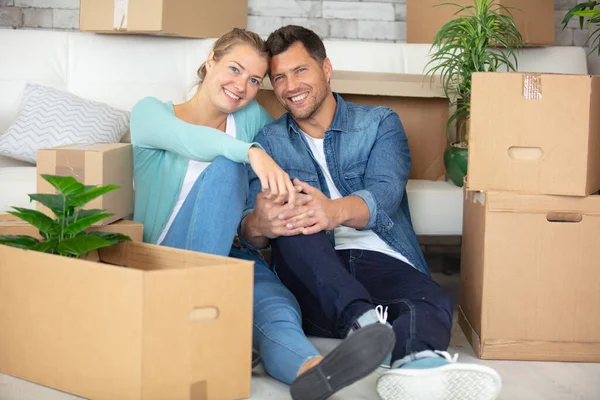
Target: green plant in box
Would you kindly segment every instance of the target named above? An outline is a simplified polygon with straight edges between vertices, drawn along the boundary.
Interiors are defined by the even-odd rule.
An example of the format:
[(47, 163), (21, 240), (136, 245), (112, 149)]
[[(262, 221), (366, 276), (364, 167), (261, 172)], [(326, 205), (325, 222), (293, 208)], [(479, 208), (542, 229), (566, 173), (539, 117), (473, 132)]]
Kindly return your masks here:
[(435, 6), (453, 6), (457, 8), (454, 18), (442, 26), (434, 38), (431, 48), (431, 57), (426, 66), (426, 75), (440, 75), (441, 84), (453, 110), (447, 122), (447, 134), (456, 125), (457, 140), (453, 141), (449, 134), (449, 145), (445, 153), (445, 165), (448, 176), (458, 186), (463, 186), (463, 179), (467, 172), (469, 124), (471, 105), (471, 78), (473, 73), (478, 72), (516, 71), (518, 66), (517, 57), (517, 50), (525, 45), (509, 8), (492, 0), (473, 0), (473, 4), (468, 6), (452, 3), (442, 3)]
[[(600, 8), (600, 2), (596, 1), (585, 1), (575, 5), (575, 6), (571, 8), (565, 16), (562, 22), (564, 31), (571, 19), (578, 17), (580, 29), (584, 29), (584, 23), (590, 31), (589, 39), (592, 39), (592, 47), (589, 53), (597, 52), (600, 56)], [(592, 32), (592, 25), (596, 26)]]
[(15, 211), (9, 213), (39, 229), (42, 240), (29, 236), (0, 236), (0, 244), (42, 252), (77, 258), (95, 250), (125, 241), (132, 240), (127, 236), (119, 233), (93, 232), (86, 232), (87, 228), (114, 214), (97, 209), (85, 210), (81, 208), (91, 201), (109, 192), (118, 189), (116, 185), (98, 186), (86, 186), (71, 177), (48, 175), (41, 176), (58, 190), (59, 194), (29, 194), (30, 200), (38, 202), (48, 207), (57, 218), (53, 219), (40, 211), (30, 209), (13, 207)]

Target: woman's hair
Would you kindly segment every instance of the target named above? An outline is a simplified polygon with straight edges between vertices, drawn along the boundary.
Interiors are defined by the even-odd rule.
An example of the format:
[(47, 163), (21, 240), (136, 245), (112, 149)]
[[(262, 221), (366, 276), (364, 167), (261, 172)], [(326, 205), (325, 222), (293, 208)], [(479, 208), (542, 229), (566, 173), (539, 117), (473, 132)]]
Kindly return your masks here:
[[(268, 60), (269, 54), (265, 41), (257, 34), (253, 32), (238, 28), (234, 28), (234, 29), (226, 33), (217, 40), (214, 44), (212, 50), (214, 53), (213, 59), (217, 62), (225, 55), (229, 53), (236, 45), (245, 44), (250, 46), (266, 59)], [(198, 83), (201, 84), (206, 76), (206, 63), (203, 63), (197, 71)]]

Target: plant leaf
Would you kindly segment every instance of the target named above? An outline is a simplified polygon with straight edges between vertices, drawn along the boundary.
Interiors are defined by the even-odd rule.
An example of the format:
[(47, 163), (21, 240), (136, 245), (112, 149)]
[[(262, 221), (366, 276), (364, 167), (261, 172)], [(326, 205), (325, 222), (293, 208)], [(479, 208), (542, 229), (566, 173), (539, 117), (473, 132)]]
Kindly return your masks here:
[(71, 238), (65, 239), (58, 245), (57, 250), (59, 254), (67, 256), (73, 256), (78, 258), (82, 255), (94, 250), (112, 245), (112, 242), (106, 239), (92, 235), (82, 235)]
[(86, 234), (89, 236), (97, 236), (107, 240), (111, 241), (112, 244), (117, 244), (121, 242), (127, 241), (131, 241), (131, 238), (129, 236), (119, 233), (107, 232), (93, 231), (95, 232), (90, 232)]
[(21, 235), (17, 236), (13, 235), (8, 235), (6, 236), (0, 236), (0, 244), (19, 248), (24, 249), (29, 249), (33, 246), (40, 242), (33, 237)]
[(83, 217), (84, 218), (78, 218), (76, 222), (73, 222), (67, 225), (63, 231), (65, 235), (73, 236), (78, 234), (94, 224), (104, 219), (114, 215), (113, 213), (102, 213), (98, 214), (95, 214)]
[(58, 240), (54, 239), (52, 240), (47, 241), (43, 242), (40, 242), (30, 247), (30, 250), (38, 251), (40, 252), (56, 254), (56, 249), (59, 243)]
[(102, 186), (90, 188), (89, 190), (85, 190), (81, 193), (70, 198), (69, 201), (69, 205), (75, 207), (82, 207), (86, 204), (94, 199), (119, 188), (119, 186), (113, 185), (105, 185), (107, 186)]
[(17, 207), (12, 207), (18, 212), (11, 211), (9, 213), (27, 222), (35, 227), (42, 232), (48, 237), (58, 234), (61, 228), (60, 224), (43, 213), (39, 211), (35, 210)]
[[(50, 209), (56, 216), (62, 218), (64, 210), (65, 204), (64, 197), (60, 194), (29, 194), (30, 200), (39, 202)], [(67, 210), (67, 215), (72, 215), (73, 209), (71, 206), (70, 210)]]
[(60, 192), (63, 196), (72, 196), (80, 193), (84, 191), (85, 186), (81, 183), (77, 181), (74, 177), (70, 176), (59, 176), (44, 174), (40, 175)]

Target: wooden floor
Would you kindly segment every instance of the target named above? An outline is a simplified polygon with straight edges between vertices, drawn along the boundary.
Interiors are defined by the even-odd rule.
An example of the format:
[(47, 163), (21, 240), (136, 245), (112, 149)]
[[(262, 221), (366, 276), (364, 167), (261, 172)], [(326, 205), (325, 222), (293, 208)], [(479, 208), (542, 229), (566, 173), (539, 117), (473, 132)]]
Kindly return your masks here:
[[(499, 399), (504, 400), (600, 400), (600, 364), (558, 363), (503, 361), (483, 361), (475, 358), (473, 351), (462, 332), (455, 322), (454, 326), (450, 353), (459, 353), (459, 361), (485, 364), (495, 368), (503, 378), (503, 389)], [(0, 374), (0, 400), (79, 400), (80, 398), (4, 375)], [(254, 374), (252, 384), (252, 399), (261, 399), (286, 400), (291, 398), (288, 393), (288, 387), (266, 376), (258, 367)], [(380, 370), (363, 380), (339, 392), (332, 400), (374, 400), (378, 399), (375, 389), (377, 377), (385, 370)], [(446, 276), (441, 274), (434, 274), (434, 278), (457, 299), (459, 287), (459, 275)], [(324, 354), (337, 344), (334, 340), (314, 338), (313, 341)]]

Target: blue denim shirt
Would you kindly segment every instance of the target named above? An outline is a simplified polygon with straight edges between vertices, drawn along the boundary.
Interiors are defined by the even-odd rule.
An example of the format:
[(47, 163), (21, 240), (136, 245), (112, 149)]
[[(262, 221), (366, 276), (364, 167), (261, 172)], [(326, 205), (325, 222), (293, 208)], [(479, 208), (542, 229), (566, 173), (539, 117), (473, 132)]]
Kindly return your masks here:
[[(338, 105), (332, 124), (324, 135), (324, 153), (334, 184), (343, 196), (355, 195), (361, 197), (366, 203), (370, 212), (370, 218), (364, 230), (370, 229), (390, 246), (403, 255), (421, 272), (429, 274), (427, 265), (417, 240), (410, 216), (406, 187), (411, 167), (411, 157), (406, 135), (398, 115), (389, 108), (368, 106), (345, 102), (338, 93), (333, 93)], [(292, 117), (287, 113), (277, 120), (265, 126), (255, 139), (291, 178), (298, 178), (323, 192), (326, 196), (330, 196), (324, 175), (312, 154), (300, 129)], [(250, 187), (245, 216), (253, 210), (257, 195), (261, 190), (261, 184), (255, 173), (249, 167)], [(332, 230), (328, 234), (331, 241), (335, 243), (334, 234)]]

